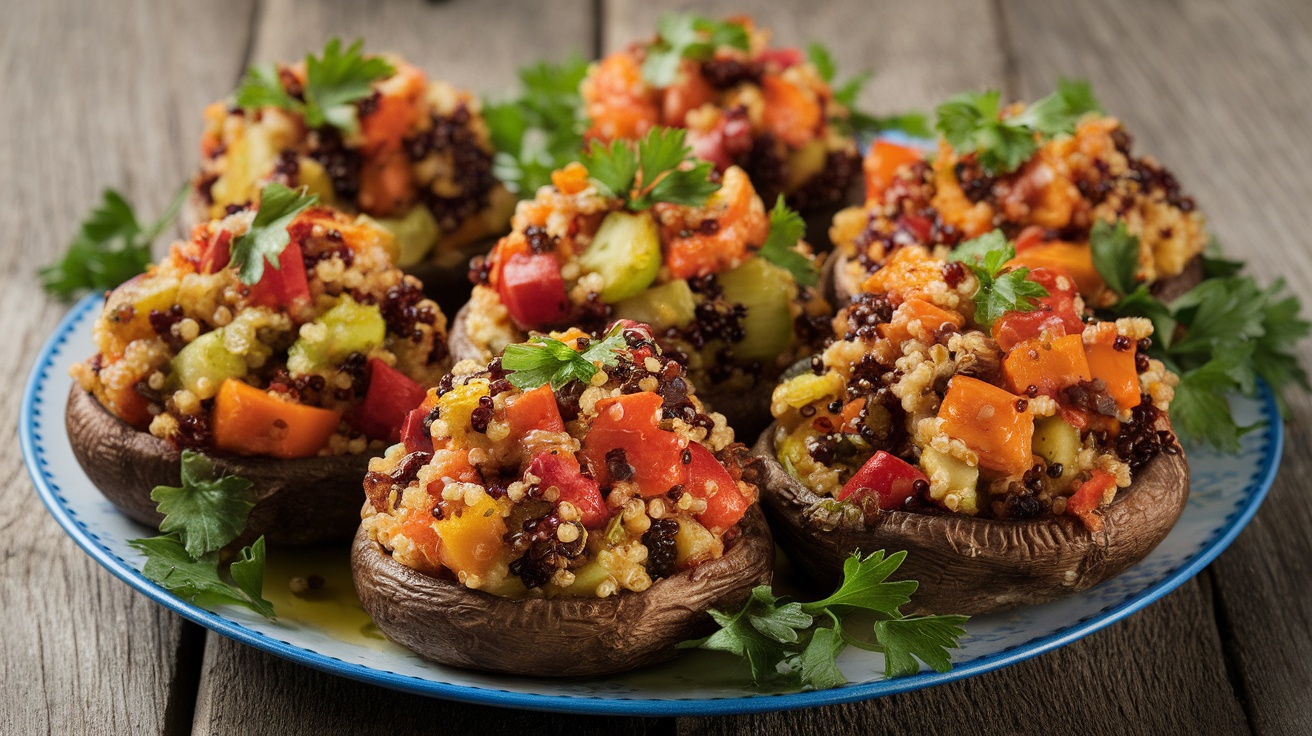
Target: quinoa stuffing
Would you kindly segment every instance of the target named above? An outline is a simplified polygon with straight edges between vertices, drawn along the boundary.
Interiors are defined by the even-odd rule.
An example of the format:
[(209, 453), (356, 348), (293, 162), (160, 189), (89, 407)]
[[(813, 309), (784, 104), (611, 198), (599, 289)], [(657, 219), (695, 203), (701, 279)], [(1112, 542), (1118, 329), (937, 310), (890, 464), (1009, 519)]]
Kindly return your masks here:
[[(343, 52), (334, 38), (319, 57), (309, 56), (304, 62), (254, 67), (232, 98), (208, 106), (201, 143), (202, 163), (192, 182), (195, 206), (210, 218), (221, 218), (232, 209), (255, 202), (263, 185), (274, 181), (292, 188), (304, 187), (340, 211), (370, 215), (397, 237), (396, 261), (405, 268), (429, 259), (444, 267), (462, 267), (470, 255), (462, 248), (503, 230), (515, 200), (493, 175), (493, 150), (476, 96), (442, 81), (428, 79), (421, 70), (395, 56), (362, 55), (359, 42)], [(348, 100), (321, 109), (320, 100)]]
[(796, 47), (770, 47), (770, 32), (742, 16), (715, 21), (690, 15), (669, 15), (661, 20), (658, 37), (613, 53), (592, 66), (580, 88), (590, 126), (587, 138), (604, 142), (639, 138), (658, 125), (685, 128), (696, 155), (713, 163), (723, 172), (736, 165), (748, 174), (763, 199), (770, 202), (782, 193), (796, 209), (808, 212), (841, 205), (859, 173), (859, 156), (853, 136), (844, 124), (850, 111), (840, 103), (820, 70)]
[(772, 397), (772, 411), (778, 422), (774, 439), (778, 458), (788, 471), (820, 495), (857, 506), (869, 515), (891, 509), (1009, 519), (1071, 515), (1095, 531), (1102, 525), (1097, 511), (1131, 483), (1135, 472), (1159, 453), (1179, 451), (1166, 416), (1178, 378), (1144, 353), (1152, 338), (1152, 322), (1138, 317), (1102, 322), (1091, 317), (1072, 277), (1059, 267), (1024, 268), (1008, 261), (1015, 249), (999, 234), (963, 245), (967, 258), (952, 263), (934, 257), (923, 245), (900, 246), (833, 321), (838, 339), (825, 350), (809, 371), (779, 384)]
[[(182, 448), (225, 453), (286, 458), (364, 453), (396, 440), (404, 414), (449, 367), (445, 317), (433, 302), (423, 297), (421, 283), (391, 265), (392, 235), (369, 221), (348, 216), (301, 197), (286, 224), (264, 222), (254, 209), (240, 209), (224, 218), (194, 226), (189, 240), (175, 243), (163, 261), (109, 293), (93, 331), (98, 354), (71, 369), (72, 376), (108, 410), (127, 423)], [(266, 263), (262, 252), (239, 261), (249, 238), (277, 239), (281, 233), (287, 244)], [(249, 279), (253, 259), (263, 264), (259, 279)], [(274, 202), (276, 184), (265, 189), (266, 202)]]
[(741, 480), (743, 451), (720, 414), (706, 413), (679, 363), (661, 352), (645, 325), (622, 321), (600, 342), (575, 329), (513, 347), (485, 365), (462, 360), (408, 417), (401, 441), (372, 461), (364, 485), (363, 529), (400, 563), (424, 573), (452, 578), (467, 587), (509, 597), (606, 596), (646, 590), (653, 582), (718, 557), (740, 532), (739, 521), (756, 498), (756, 488)]

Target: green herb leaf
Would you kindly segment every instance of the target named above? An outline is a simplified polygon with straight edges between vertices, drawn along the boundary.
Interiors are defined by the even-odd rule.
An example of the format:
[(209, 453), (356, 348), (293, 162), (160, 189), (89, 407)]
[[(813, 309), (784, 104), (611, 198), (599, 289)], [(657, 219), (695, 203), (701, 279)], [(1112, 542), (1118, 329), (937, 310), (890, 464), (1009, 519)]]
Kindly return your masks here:
[(881, 549), (863, 559), (857, 556), (848, 557), (843, 564), (843, 581), (839, 589), (823, 600), (802, 605), (804, 611), (817, 615), (823, 610), (841, 606), (881, 612), (895, 611), (910, 602), (910, 597), (918, 587), (918, 583), (914, 581), (887, 582), (887, 578), (898, 569), (908, 554), (904, 550), (887, 557)]
[(746, 603), (737, 613), (730, 614), (713, 609), (707, 612), (721, 628), (705, 639), (680, 643), (678, 648), (699, 648), (730, 653), (746, 660), (751, 670), (753, 682), (759, 686), (778, 678), (778, 666), (788, 657), (788, 650), (775, 638), (765, 634), (752, 625), (753, 614), (759, 619), (774, 608), (778, 600), (773, 594), (769, 586), (763, 585), (754, 588)]
[(1247, 345), (1246, 355), (1234, 352), (1222, 354), (1199, 367), (1182, 374), (1170, 407), (1170, 415), (1174, 426), (1179, 433), (1196, 441), (1204, 442), (1226, 452), (1237, 452), (1241, 449), (1239, 442), (1240, 428), (1234, 420), (1226, 394), (1240, 387), (1234, 376), (1235, 370), (1240, 370), (1243, 362), (1251, 359), (1252, 347)]
[(974, 272), (979, 282), (979, 287), (973, 298), (975, 307), (974, 321), (987, 329), (1007, 311), (1029, 312), (1039, 307), (1037, 299), (1048, 296), (1048, 291), (1041, 284), (1028, 280), (1029, 268), (1021, 267), (1003, 272), (1006, 263), (1016, 256), (1015, 250), (1000, 231), (995, 230), (980, 237), (963, 243), (949, 255), (949, 261), (961, 261)]
[(951, 670), (950, 649), (959, 648), (959, 639), (966, 634), (962, 626), (969, 618), (957, 615), (936, 615), (896, 618), (876, 622), (874, 626), (876, 638), (883, 647), (885, 656), (885, 676), (889, 678), (917, 674), (920, 669), (917, 658), (939, 672)]
[(217, 551), (237, 538), (245, 528), (247, 518), (254, 505), (250, 492), (253, 485), (249, 480), (235, 476), (215, 477), (212, 461), (203, 454), (189, 450), (183, 450), (181, 456), (181, 473), (182, 487), (158, 486), (151, 491), (151, 499), (157, 502), (159, 512), (165, 515), (159, 529), (166, 533), (177, 532), (185, 542), (186, 551), (194, 558), (199, 559), (208, 553)]
[(259, 282), (263, 275), (266, 261), (275, 269), (280, 269), (279, 257), (290, 241), (287, 227), (298, 213), (318, 202), (318, 197), (293, 190), (281, 184), (274, 182), (266, 185), (261, 191), (259, 207), (249, 230), (234, 241), (231, 251), (232, 261), (239, 269), (239, 277), (244, 284), (253, 285)]
[(786, 206), (784, 198), (781, 194), (770, 213), (768, 235), (759, 252), (760, 256), (775, 265), (788, 271), (800, 286), (814, 286), (818, 280), (818, 269), (813, 261), (794, 248), (805, 234), (805, 222), (799, 214)]
[(235, 103), (244, 109), (257, 109), (263, 107), (277, 107), (303, 116), (307, 125), (315, 129), (329, 124), (349, 135), (358, 131), (358, 107), (354, 104), (372, 94), (372, 82), (395, 75), (395, 68), (381, 57), (365, 57), (362, 52), (363, 40), (357, 40), (343, 52), (340, 39), (332, 38), (326, 44), (321, 56), (306, 55), (306, 79), (303, 102), (289, 95), (283, 87), (276, 66), (271, 64), (251, 66), (234, 96)]
[(274, 107), (299, 113), (303, 111), (302, 103), (289, 95), (282, 86), (277, 66), (273, 64), (260, 64), (249, 67), (234, 96), (234, 101), (237, 106), (245, 110), (253, 110), (265, 107)]
[(243, 606), (269, 618), (274, 616), (272, 605), (260, 596), (261, 583), (254, 581), (254, 573), (262, 575), (264, 560), (263, 537), (251, 547), (245, 548), (239, 554), (241, 561), (232, 565), (242, 577), (243, 583), (236, 587), (224, 580), (219, 571), (218, 554), (212, 553), (193, 559), (177, 535), (170, 534), (151, 538), (130, 540), (128, 544), (147, 557), (142, 572), (144, 576), (180, 598), (205, 606), (229, 604)]
[(494, 162), (497, 175), (509, 189), (522, 197), (532, 197), (540, 187), (549, 184), (551, 172), (579, 159), (586, 127), (579, 87), (587, 72), (588, 62), (577, 54), (558, 65), (540, 63), (520, 69), (519, 74), (523, 91), (519, 97), (505, 102), (484, 102), (484, 119), (497, 152)]
[(745, 28), (738, 23), (716, 21), (690, 14), (665, 14), (658, 22), (658, 39), (648, 46), (642, 68), (643, 78), (654, 87), (664, 87), (673, 83), (677, 77), (680, 63), (684, 59), (703, 61), (711, 58), (717, 48), (724, 46), (746, 51), (749, 47), (749, 39)]
[(526, 343), (507, 345), (502, 357), (502, 367), (510, 372), (507, 377), (511, 384), (522, 390), (529, 390), (549, 383), (555, 391), (574, 380), (586, 383), (599, 371), (597, 364), (612, 366), (619, 361), (619, 353), (626, 345), (621, 330), (617, 324), (604, 339), (592, 341), (581, 353), (562, 341), (546, 336), (536, 336)]
[(815, 67), (823, 82), (830, 83), (834, 81), (837, 68), (830, 51), (822, 44), (818, 42), (811, 42), (807, 48), (808, 59)]
[(642, 211), (659, 202), (696, 206), (702, 205), (710, 195), (719, 190), (720, 185), (710, 179), (713, 169), (711, 163), (692, 158), (692, 150), (685, 143), (685, 131), (677, 128), (653, 128), (637, 143), (636, 152), (632, 143), (620, 140), (614, 141), (608, 146), (594, 145), (581, 159), (598, 191), (604, 195), (621, 199), (630, 211)]
[(638, 159), (629, 143), (622, 140), (614, 140), (607, 146), (595, 145), (582, 156), (582, 162), (599, 192), (606, 196), (628, 199), (633, 189), (638, 171)]
[(847, 680), (838, 667), (836, 660), (847, 644), (842, 635), (842, 625), (838, 618), (831, 614), (832, 627), (816, 628), (805, 648), (790, 664), (799, 674), (803, 685), (816, 689), (829, 689), (846, 684)]
[(68, 300), (83, 290), (102, 291), (111, 289), (146, 270), (150, 263), (152, 243), (175, 219), (188, 187), (183, 186), (161, 217), (143, 228), (138, 221), (132, 207), (121, 194), (112, 189), (103, 190), (101, 203), (86, 217), (61, 261), (39, 269), (38, 274), (46, 291), (61, 299)]
[(1031, 158), (1043, 142), (1059, 134), (1070, 133), (1083, 115), (1099, 109), (1087, 82), (1061, 80), (1055, 93), (1033, 103), (1020, 113), (1010, 118), (1003, 119), (999, 91), (993, 90), (982, 93), (965, 93), (954, 96), (937, 108), (937, 129), (960, 156), (977, 152), (980, 165), (987, 171), (994, 174), (1009, 173)]
[(1089, 240), (1094, 267), (1107, 285), (1119, 296), (1124, 296), (1134, 291), (1138, 284), (1137, 276), (1140, 250), (1138, 238), (1130, 234), (1124, 222), (1119, 220), (1114, 225), (1100, 218), (1092, 227)]
[(262, 535), (251, 545), (239, 550), (238, 559), (230, 565), (229, 572), (237, 586), (247, 598), (252, 609), (266, 617), (272, 618), (274, 613), (272, 604), (262, 597), (265, 561), (265, 541)]

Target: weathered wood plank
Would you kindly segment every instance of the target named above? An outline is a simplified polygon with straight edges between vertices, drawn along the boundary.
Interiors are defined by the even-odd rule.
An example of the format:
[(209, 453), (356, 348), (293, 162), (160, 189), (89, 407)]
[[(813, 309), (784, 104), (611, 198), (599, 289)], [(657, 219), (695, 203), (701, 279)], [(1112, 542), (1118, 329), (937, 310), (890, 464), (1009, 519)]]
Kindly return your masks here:
[[(1194, 193), (1227, 251), (1249, 261), (1250, 270), (1267, 281), (1284, 276), (1306, 305), (1312, 288), (1312, 258), (1304, 222), (1312, 191), (1312, 152), (1302, 132), (1312, 112), (1305, 73), (1312, 61), (1312, 6), (1295, 0), (1268, 0), (1239, 7), (1225, 2), (1153, 3), (1113, 0), (1093, 6), (1008, 0), (1006, 15), (1018, 41), (1022, 81), (1028, 89), (1043, 89), (1059, 73), (1091, 76), (1105, 107), (1124, 118), (1142, 150), (1153, 152), (1175, 170), (1186, 191)], [(1284, 461), (1273, 490), (1249, 528), (1212, 567), (1227, 648), (1252, 725), (1260, 732), (1305, 733), (1312, 729), (1312, 713), (1305, 696), (1312, 669), (1312, 543), (1307, 532), (1312, 516), (1306, 501), (1306, 479), (1312, 471), (1312, 449), (1306, 435), (1312, 419), (1312, 402), (1306, 393), (1293, 396)], [(1305, 341), (1298, 350), (1306, 364), (1312, 362), (1312, 343)]]
[(615, 736), (646, 733), (647, 723), (640, 719), (589, 717), (510, 710), (432, 699), (389, 690), (311, 670), (218, 636), (210, 636), (205, 657), (204, 673), (193, 733), (286, 736), (349, 733), (359, 736), (419, 733), (486, 734), (570, 733)]
[[(65, 308), (43, 296), (33, 270), (61, 255), (80, 219), (106, 186), (117, 187), (147, 213), (161, 212), (188, 172), (200, 128), (199, 105), (230, 88), (240, 67), (249, 3), (197, 6), (142, 0), (106, 5), (51, 0), (40, 4), (7, 3), (0, 33), (0, 89), (0, 171), (0, 231), (9, 234), (0, 254), (0, 271), (8, 275), (0, 296), (0, 314), (5, 314), (0, 370), (15, 383), (25, 378), (35, 354)], [(178, 663), (180, 652), (191, 653), (200, 631), (128, 589), (84, 555), (41, 508), (24, 469), (15, 432), (20, 394), (16, 387), (0, 396), (0, 514), (0, 608), (6, 625), (0, 628), (0, 733), (157, 733), (187, 726), (194, 694), (193, 673)]]

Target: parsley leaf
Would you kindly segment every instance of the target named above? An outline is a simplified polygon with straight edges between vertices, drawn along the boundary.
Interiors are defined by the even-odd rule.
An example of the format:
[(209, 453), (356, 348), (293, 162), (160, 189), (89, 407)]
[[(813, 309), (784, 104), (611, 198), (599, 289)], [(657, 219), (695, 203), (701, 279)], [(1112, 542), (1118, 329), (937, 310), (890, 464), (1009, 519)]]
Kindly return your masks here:
[(822, 80), (827, 83), (833, 83), (836, 74), (837, 67), (829, 50), (822, 44), (818, 42), (811, 42), (807, 48), (808, 59), (815, 67)]
[(867, 71), (856, 75), (841, 84), (835, 84), (837, 67), (830, 52), (824, 45), (817, 42), (809, 45), (807, 49), (808, 60), (815, 66), (818, 73), (825, 82), (834, 85), (831, 92), (833, 100), (849, 110), (849, 115), (832, 117), (829, 122), (843, 134), (861, 137), (873, 137), (882, 132), (893, 130), (900, 131), (909, 136), (921, 138), (931, 138), (933, 134), (926, 115), (920, 112), (910, 112), (884, 117), (877, 117), (856, 109), (856, 102), (864, 85), (873, 77), (872, 73)]
[(265, 561), (265, 541), (262, 535), (251, 545), (240, 549), (237, 559), (230, 565), (229, 573), (233, 580), (248, 600), (251, 608), (265, 617), (274, 617), (273, 605), (262, 597)]
[(1005, 264), (1016, 256), (1015, 250), (1000, 231), (995, 230), (980, 237), (963, 243), (949, 255), (949, 261), (961, 261), (974, 272), (979, 282), (979, 287), (973, 298), (975, 305), (974, 321), (986, 329), (1007, 311), (1029, 312), (1039, 307), (1037, 299), (1048, 296), (1048, 291), (1042, 285), (1027, 279), (1029, 268), (1021, 267), (1003, 272)]
[(363, 40), (357, 40), (343, 52), (340, 39), (332, 38), (326, 44), (321, 56), (306, 55), (306, 79), (303, 92), (304, 102), (289, 95), (283, 87), (276, 66), (271, 64), (254, 66), (249, 69), (234, 96), (235, 103), (244, 109), (257, 109), (261, 107), (276, 107), (302, 115), (307, 125), (314, 128), (330, 125), (348, 134), (354, 134), (358, 129), (358, 110), (355, 103), (371, 95), (373, 82), (393, 75), (396, 69), (382, 57), (365, 57), (361, 51)]
[(1237, 452), (1241, 449), (1238, 439), (1241, 429), (1234, 420), (1225, 394), (1240, 387), (1234, 375), (1244, 362), (1251, 359), (1252, 346), (1221, 354), (1199, 367), (1181, 374), (1169, 411), (1173, 424), (1181, 434), (1227, 452)]
[(1042, 142), (1060, 134), (1073, 132), (1075, 125), (1083, 115), (1099, 109), (1087, 82), (1060, 80), (1056, 92), (1033, 103), (1015, 116), (1003, 119), (999, 93), (996, 89), (980, 93), (964, 93), (954, 96), (937, 108), (937, 129), (960, 156), (977, 152), (980, 165), (989, 173), (998, 174), (1011, 172), (1033, 156)]
[(241, 562), (233, 563), (232, 568), (246, 565), (238, 571), (246, 582), (235, 588), (220, 575), (218, 553), (211, 553), (199, 558), (193, 558), (186, 550), (182, 541), (175, 535), (164, 535), (151, 538), (129, 540), (129, 545), (141, 552), (147, 558), (142, 571), (144, 576), (183, 599), (205, 606), (228, 604), (244, 606), (269, 618), (274, 617), (272, 604), (260, 595), (261, 584), (253, 579), (256, 572), (262, 577), (264, 558), (263, 536), (251, 546), (240, 551)]
[(579, 87), (587, 72), (588, 61), (575, 54), (558, 66), (542, 62), (519, 70), (523, 92), (520, 97), (503, 102), (485, 102), (483, 113), (496, 153), (494, 161), (495, 173), (509, 189), (523, 197), (532, 197), (540, 187), (550, 183), (550, 173), (579, 158), (586, 122), (582, 114), (582, 104)]
[(759, 252), (760, 256), (775, 265), (788, 271), (799, 285), (812, 286), (818, 282), (818, 270), (813, 260), (796, 250), (794, 246), (801, 240), (805, 233), (805, 222), (799, 214), (786, 206), (781, 194), (770, 213), (769, 230), (767, 237)]
[(604, 339), (591, 341), (585, 349), (578, 351), (560, 340), (545, 336), (536, 336), (526, 343), (507, 345), (502, 357), (502, 367), (510, 372), (507, 377), (511, 384), (522, 390), (529, 390), (549, 383), (554, 391), (575, 380), (587, 383), (598, 371), (597, 363), (607, 366), (615, 365), (619, 359), (618, 352), (626, 346), (620, 326), (616, 325)]
[(692, 14), (664, 14), (658, 22), (658, 38), (648, 46), (642, 66), (642, 75), (649, 84), (656, 87), (665, 87), (675, 82), (682, 59), (703, 61), (711, 58), (718, 47), (725, 46), (745, 51), (749, 49), (749, 40), (745, 27), (737, 23), (712, 20)]
[(1094, 267), (1107, 285), (1119, 296), (1124, 296), (1133, 292), (1137, 284), (1137, 275), (1140, 251), (1138, 238), (1129, 233), (1124, 221), (1117, 221), (1114, 226), (1110, 223), (1100, 219), (1092, 227), (1089, 239)]
[(267, 184), (261, 191), (259, 206), (249, 230), (234, 241), (231, 250), (232, 257), (231, 262), (239, 268), (239, 277), (244, 284), (253, 285), (259, 282), (264, 273), (266, 259), (275, 270), (280, 268), (279, 256), (291, 240), (287, 228), (296, 214), (318, 202), (318, 195), (308, 195), (291, 189), (277, 182)]
[(186, 551), (197, 560), (205, 554), (221, 549), (239, 536), (245, 527), (247, 517), (254, 504), (249, 490), (254, 486), (250, 481), (236, 476), (214, 477), (213, 464), (204, 454), (184, 449), (181, 455), (181, 473), (182, 487), (157, 486), (151, 493), (151, 499), (157, 502), (159, 511), (166, 515), (160, 525), (160, 530), (167, 533), (178, 532), (185, 541)]
[[(916, 588), (916, 581), (887, 582), (906, 557), (905, 551), (887, 557), (882, 550), (863, 558), (857, 553), (845, 561), (843, 583), (826, 599), (810, 603), (791, 602), (773, 595), (769, 586), (758, 586), (738, 612), (709, 611), (720, 629), (707, 638), (680, 643), (679, 648), (699, 648), (727, 652), (748, 661), (755, 685), (787, 684), (818, 689), (837, 687), (847, 682), (835, 660), (848, 644), (885, 653), (887, 678), (917, 673), (916, 658), (943, 672), (951, 666), (948, 650), (958, 646), (966, 616), (903, 617), (899, 610)], [(867, 616), (872, 611), (877, 617), (872, 629), (876, 642), (864, 642), (849, 635), (848, 630), (854, 623), (852, 616)], [(819, 625), (827, 618), (832, 626)]]
[(102, 291), (111, 289), (147, 269), (151, 259), (151, 244), (174, 220), (189, 188), (184, 185), (160, 218), (143, 227), (138, 221), (131, 205), (114, 189), (106, 189), (102, 194), (102, 202), (86, 217), (61, 261), (39, 269), (38, 274), (46, 291), (66, 301), (82, 290)]
[(608, 146), (594, 145), (581, 159), (598, 191), (605, 195), (623, 200), (627, 209), (634, 211), (644, 210), (659, 202), (696, 206), (702, 205), (710, 195), (719, 190), (720, 185), (710, 179), (713, 168), (712, 163), (692, 158), (692, 150), (685, 143), (685, 130), (676, 128), (652, 128), (635, 146), (629, 141), (615, 140)]

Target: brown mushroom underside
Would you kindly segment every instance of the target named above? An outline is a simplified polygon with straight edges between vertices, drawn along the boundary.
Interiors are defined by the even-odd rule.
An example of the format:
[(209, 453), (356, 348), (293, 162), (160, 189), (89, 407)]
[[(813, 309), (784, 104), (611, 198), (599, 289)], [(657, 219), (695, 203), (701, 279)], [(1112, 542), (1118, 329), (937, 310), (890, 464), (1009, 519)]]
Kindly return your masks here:
[[(836, 307), (840, 309), (848, 303), (851, 297), (861, 291), (862, 280), (854, 279), (846, 266), (850, 259), (835, 250), (822, 267), (819, 285), (820, 293)], [(1152, 294), (1162, 301), (1168, 303), (1182, 295), (1202, 281), (1204, 274), (1201, 256), (1197, 256), (1187, 262), (1181, 273), (1155, 282), (1151, 288)]]
[(1137, 471), (1132, 486), (1119, 492), (1110, 506), (1100, 510), (1104, 530), (1093, 534), (1079, 521), (1066, 516), (1025, 521), (991, 520), (951, 514), (934, 515), (896, 511), (883, 512), (867, 523), (811, 507), (823, 499), (792, 477), (775, 458), (773, 424), (756, 443), (752, 452), (762, 459), (761, 500), (780, 544), (800, 568), (819, 581), (835, 584), (841, 577), (842, 562), (854, 552), (907, 550), (908, 555), (895, 577), (920, 581), (910, 605), (917, 611), (977, 615), (1052, 600), (1099, 584), (1143, 559), (1170, 531), (1187, 502), (1189, 469), (1183, 453), (1161, 454)]
[[(362, 481), (368, 469), (369, 455), (358, 455), (287, 460), (210, 454), (216, 473), (241, 476), (253, 482), (256, 503), (251, 512), (243, 539), (264, 536), (269, 543), (295, 545), (350, 538), (359, 522), (359, 512), (364, 500)], [(150, 496), (151, 490), (157, 485), (180, 486), (180, 451), (169, 443), (146, 432), (136, 430), (109, 412), (91, 395), (75, 384), (70, 390), (66, 411), (67, 432), (75, 455), (90, 479), (117, 508), (134, 520), (156, 528), (162, 518)]]
[(771, 582), (774, 545), (760, 509), (753, 506), (743, 521), (743, 534), (728, 546), (724, 556), (654, 583), (643, 593), (624, 592), (605, 598), (512, 599), (472, 590), (452, 580), (425, 575), (397, 562), (360, 527), (352, 548), (352, 563), (356, 588), (363, 606), (381, 630), (390, 638), (428, 659), (446, 665), (528, 676), (594, 676), (634, 669), (671, 658), (679, 642), (705, 635), (715, 628), (707, 609), (733, 609), (743, 604), (753, 587)]

